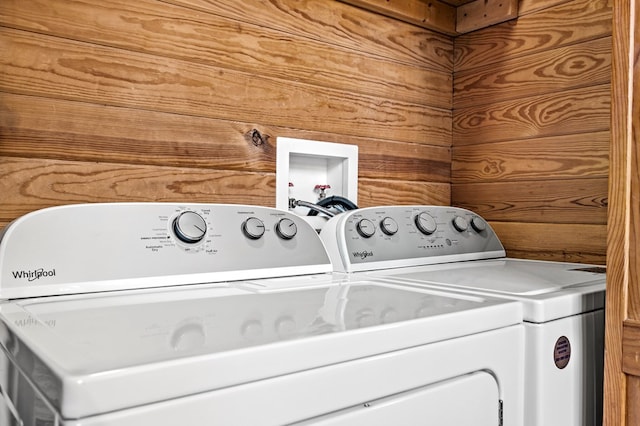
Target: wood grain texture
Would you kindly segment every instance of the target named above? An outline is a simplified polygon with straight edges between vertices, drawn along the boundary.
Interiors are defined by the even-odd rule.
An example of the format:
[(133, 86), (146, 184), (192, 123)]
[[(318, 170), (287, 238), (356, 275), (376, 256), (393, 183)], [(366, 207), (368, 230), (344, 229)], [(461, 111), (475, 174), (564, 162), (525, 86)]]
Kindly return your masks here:
[[(226, 202), (271, 205), (275, 202), (275, 155), (279, 136), (352, 144), (359, 146), (360, 204), (450, 203), (452, 38), (332, 1), (179, 0), (126, 2), (121, 0), (22, 1), (8, 0), (0, 4), (0, 168), (3, 178), (0, 184), (0, 224), (34, 209), (69, 203), (105, 201), (183, 201)], [(251, 139), (255, 131), (264, 139)]]
[(520, 16), (517, 20), (504, 23), (457, 37), (454, 48), (454, 67), (457, 72), (488, 65), (509, 58), (524, 56), (554, 48), (584, 42), (611, 34), (611, 16), (612, 0), (575, 0)]
[(0, 29), (0, 48), (7, 54), (0, 57), (0, 91), (57, 98), (229, 120), (248, 121), (258, 120), (267, 125), (287, 126), (322, 131), (330, 130), (348, 135), (374, 137), (410, 142), (450, 145), (451, 112), (404, 102), (272, 79), (179, 60), (168, 62), (162, 58), (100, 46), (89, 47), (77, 42), (8, 29)]
[[(635, 9), (635, 31), (633, 38), (631, 73), (632, 83), (630, 96), (632, 100), (630, 107), (630, 113), (628, 125), (630, 126), (630, 158), (631, 164), (629, 175), (631, 188), (629, 243), (629, 271), (628, 318), (640, 321), (640, 247), (640, 191), (640, 69), (640, 29), (638, 25), (640, 17), (640, 5), (636, 0)], [(640, 411), (640, 399), (635, 408)]]
[(475, 0), (456, 8), (456, 31), (459, 33), (466, 33), (517, 18), (518, 14), (518, 0)]
[(578, 44), (549, 50), (523, 57), (513, 58), (509, 57), (481, 68), (466, 71), (456, 72), (454, 76), (455, 109), (477, 105), (482, 98), (497, 102), (528, 97), (536, 94), (558, 92), (575, 88), (595, 86), (610, 83), (611, 73), (611, 37), (605, 37)]
[(418, 182), (406, 181), (390, 181), (388, 180), (360, 178), (358, 188), (359, 207), (366, 207), (390, 205), (449, 205), (451, 200), (450, 185), (445, 183)]
[[(254, 173), (225, 170), (221, 171), (192, 168), (54, 160), (0, 157), (0, 229), (12, 220), (31, 211), (51, 206), (90, 202), (180, 202), (233, 203), (275, 206), (275, 174), (266, 172)], [(362, 207), (389, 204), (450, 204), (449, 183), (414, 182), (364, 178), (359, 180), (359, 193)]]
[(610, 141), (610, 132), (596, 132), (512, 141), (498, 142), (490, 144), (454, 146), (452, 154), (452, 183), (459, 183), (497, 182), (558, 179), (595, 178), (607, 178), (609, 171), (609, 158), (608, 153)]
[[(441, 89), (451, 84), (451, 71), (423, 69), (416, 63), (404, 64), (357, 51), (334, 46), (298, 35), (290, 35), (253, 23), (239, 23), (230, 19), (162, 3), (142, 0), (134, 3), (122, 0), (108, 0), (98, 3), (90, 1), (33, 0), (16, 7), (15, 1), (0, 2), (0, 24), (16, 28), (128, 50), (196, 63), (299, 83), (417, 103), (430, 106), (451, 109), (451, 93)], [(318, 72), (318, 64), (322, 64), (322, 72)]]
[(387, 16), (422, 27), (434, 30), (441, 33), (455, 35), (456, 33), (456, 8), (446, 3), (438, 0), (434, 0), (427, 2), (420, 0), (406, 0), (394, 2), (387, 0), (339, 0), (343, 2), (351, 4), (369, 11)]
[(29, 159), (0, 157), (0, 192), (2, 196), (1, 221), (5, 222), (33, 210), (49, 206), (85, 202), (136, 201), (179, 201), (225, 203), (244, 203), (271, 206), (275, 205), (275, 175), (271, 173), (224, 172), (184, 168), (98, 163), (70, 162), (54, 160)]
[(639, 405), (640, 399), (640, 377), (636, 376), (628, 376), (627, 393), (627, 397), (626, 406), (630, 408), (627, 413), (627, 425), (636, 425), (640, 424), (640, 409)]
[(200, 12), (228, 18), (238, 22), (246, 22), (278, 30), (284, 33), (297, 35), (339, 46), (358, 52), (365, 52), (399, 62), (414, 64), (449, 72), (453, 71), (452, 42), (451, 37), (372, 13), (335, 0), (236, 0), (232, 1), (204, 0), (166, 0), (163, 2), (191, 8)]
[(636, 376), (640, 376), (640, 321), (628, 319), (623, 322), (622, 347), (622, 369), (627, 374)]
[[(607, 178), (598, 179), (574, 179), (515, 182), (501, 182), (452, 185), (452, 199), (456, 200), (456, 204), (476, 212), (488, 220), (561, 224), (607, 224)], [(601, 240), (602, 250), (605, 251), (605, 241)], [(571, 239), (566, 244), (571, 245)]]
[(519, 16), (523, 16), (540, 10), (549, 8), (573, 1), (574, 0), (519, 0), (518, 8), (519, 12)]
[(607, 229), (607, 225), (533, 223), (521, 222), (498, 222), (492, 221), (490, 224), (506, 248), (507, 256), (511, 257), (555, 261), (561, 261), (594, 264), (606, 264), (606, 252), (605, 245)]
[[(610, 124), (610, 85), (606, 84), (554, 93), (537, 95), (520, 99), (477, 105), (455, 111), (453, 119), (453, 137), (457, 146), (469, 144), (572, 134), (573, 133), (588, 133), (609, 130)], [(482, 98), (488, 100), (492, 98)]]
[[(0, 143), (0, 156), (33, 157), (71, 161), (119, 163), (238, 171), (275, 173), (277, 137), (289, 137), (359, 145), (359, 173), (361, 177), (448, 183), (450, 179), (451, 152), (450, 148), (355, 137), (229, 121), (151, 111), (115, 107), (31, 96), (0, 93), (0, 128), (2, 132)], [(250, 136), (253, 131), (259, 131), (266, 143), (255, 143)]]
[[(632, 138), (632, 118), (629, 102), (640, 103), (640, 97), (630, 98), (634, 95), (628, 91), (633, 78), (630, 54), (633, 48), (632, 21), (639, 18), (631, 15), (632, 8), (636, 8), (637, 0), (614, 0), (612, 47), (612, 91), (616, 94), (612, 99), (612, 115), (610, 157), (609, 200), (607, 255), (607, 283), (606, 306), (604, 398), (604, 414), (603, 425), (608, 426), (618, 426), (628, 424), (628, 410), (638, 410), (639, 402), (628, 406), (627, 393), (627, 378), (623, 370), (623, 321), (627, 318), (628, 294), (628, 287), (630, 283), (629, 262), (633, 261), (630, 257), (629, 246), (638, 242), (631, 239), (630, 226), (632, 194), (637, 198), (638, 192), (632, 193), (633, 187), (630, 172), (637, 173), (631, 169), (634, 142)], [(638, 37), (638, 29), (636, 25), (636, 37)]]

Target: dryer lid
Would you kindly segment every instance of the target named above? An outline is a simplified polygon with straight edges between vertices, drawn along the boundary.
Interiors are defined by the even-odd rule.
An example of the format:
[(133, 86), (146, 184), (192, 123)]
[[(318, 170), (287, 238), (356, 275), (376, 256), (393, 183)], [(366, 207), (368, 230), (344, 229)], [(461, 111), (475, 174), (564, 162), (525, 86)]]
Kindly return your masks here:
[(164, 290), (115, 292), (89, 296), (69, 296), (24, 300), (0, 305), (0, 334), (5, 351), (29, 375), (35, 362), (40, 379), (32, 381), (38, 385), (46, 375), (47, 386), (40, 389), (66, 418), (77, 418), (207, 391), (433, 342), (450, 339), (517, 324), (521, 317), (521, 304), (470, 295), (451, 295), (441, 292), (365, 282), (259, 293), (218, 284)]
[(606, 277), (606, 269), (600, 266), (571, 263), (502, 258), (495, 260), (481, 260), (417, 267), (403, 268), (372, 272), (367, 275), (378, 276), (429, 285), (444, 286), (455, 290), (508, 298), (522, 301), (524, 305), (524, 320), (534, 322), (542, 322), (603, 308)]

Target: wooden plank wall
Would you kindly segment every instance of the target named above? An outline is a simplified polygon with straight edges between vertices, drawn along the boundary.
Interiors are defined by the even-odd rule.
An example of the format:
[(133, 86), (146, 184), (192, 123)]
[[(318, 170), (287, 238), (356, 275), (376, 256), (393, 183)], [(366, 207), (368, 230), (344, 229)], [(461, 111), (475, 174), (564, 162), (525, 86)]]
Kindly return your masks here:
[(452, 203), (474, 210), (486, 217), (502, 239), (510, 256), (550, 260), (605, 263), (606, 245), (608, 159), (610, 135), (611, 45), (612, 1), (572, 0), (521, 0), (518, 19), (455, 38), (452, 179)]
[(337, 1), (167, 0), (2, 0), (0, 6), (0, 227), (26, 212), (43, 207), (79, 202), (150, 201), (218, 202), (275, 205), (275, 165), (276, 137), (285, 136), (359, 145), (359, 205), (415, 203), (450, 204), (453, 43), (452, 38), (367, 12)]
[(612, 140), (610, 152), (611, 169), (609, 186), (610, 204), (608, 219), (607, 286), (606, 309), (604, 402), (604, 426), (640, 425), (640, 202), (640, 80), (640, 0), (615, 0), (613, 18), (612, 83), (614, 97), (612, 101)]

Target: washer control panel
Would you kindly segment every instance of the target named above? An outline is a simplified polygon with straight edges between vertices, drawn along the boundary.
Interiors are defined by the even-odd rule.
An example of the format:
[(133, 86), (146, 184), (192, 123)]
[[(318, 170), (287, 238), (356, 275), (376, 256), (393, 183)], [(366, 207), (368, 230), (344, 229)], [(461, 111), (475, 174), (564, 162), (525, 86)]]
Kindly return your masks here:
[(475, 259), (505, 257), (504, 249), (495, 233), (484, 219), (471, 211), (462, 208), (439, 206), (386, 206), (353, 210), (336, 216), (328, 221), (322, 231), (321, 236), (329, 252), (335, 270), (346, 272), (428, 264)]
[(111, 203), (74, 205), (45, 209), (26, 215), (10, 224), (0, 235), (0, 298), (29, 297), (66, 293), (80, 293), (113, 289), (150, 287), (200, 282), (210, 282), (317, 273), (331, 271), (331, 265), (325, 249), (317, 233), (303, 218), (288, 212), (266, 207), (237, 205), (156, 203)]

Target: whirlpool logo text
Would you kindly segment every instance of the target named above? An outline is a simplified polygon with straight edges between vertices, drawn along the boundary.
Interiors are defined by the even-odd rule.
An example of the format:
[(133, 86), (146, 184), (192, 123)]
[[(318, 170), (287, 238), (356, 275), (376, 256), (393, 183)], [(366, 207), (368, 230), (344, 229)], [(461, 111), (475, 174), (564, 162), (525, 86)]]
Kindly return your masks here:
[(13, 274), (14, 279), (25, 279), (30, 282), (37, 280), (41, 278), (47, 278), (56, 276), (56, 269), (46, 270), (43, 268), (33, 270), (29, 271), (20, 270), (22, 271), (12, 271), (12, 276)]
[(362, 251), (358, 252), (353, 252), (352, 254), (354, 258), (366, 259), (368, 257), (373, 257), (373, 255), (374, 255), (372, 251)]

